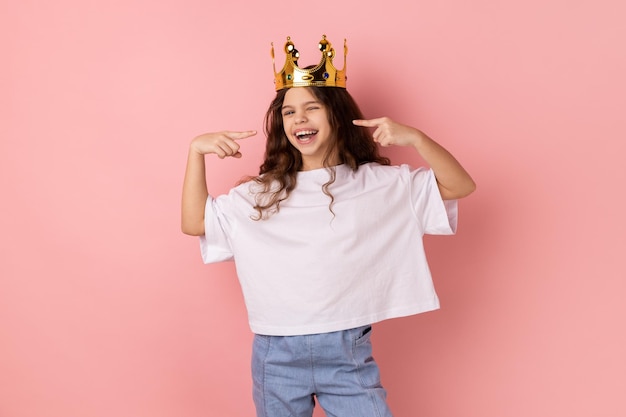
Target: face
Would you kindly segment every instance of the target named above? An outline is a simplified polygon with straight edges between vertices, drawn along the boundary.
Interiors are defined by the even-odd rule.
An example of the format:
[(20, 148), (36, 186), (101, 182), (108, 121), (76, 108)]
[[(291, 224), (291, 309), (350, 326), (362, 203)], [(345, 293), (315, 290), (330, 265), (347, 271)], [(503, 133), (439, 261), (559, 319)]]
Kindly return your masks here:
[[(300, 87), (289, 88), (286, 93), (281, 111), (285, 134), (292, 145), (301, 153), (303, 162), (303, 170), (311, 170), (323, 167), (323, 159), (333, 142), (330, 125), (326, 106), (316, 98), (308, 88)], [(335, 165), (336, 161), (331, 157), (330, 164)]]

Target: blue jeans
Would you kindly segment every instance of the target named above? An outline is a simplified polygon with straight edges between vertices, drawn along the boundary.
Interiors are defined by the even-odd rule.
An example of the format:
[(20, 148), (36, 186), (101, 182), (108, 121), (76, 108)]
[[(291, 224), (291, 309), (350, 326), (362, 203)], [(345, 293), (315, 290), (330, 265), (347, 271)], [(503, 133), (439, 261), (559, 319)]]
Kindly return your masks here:
[(297, 336), (273, 336), (255, 335), (253, 345), (252, 361), (253, 395), (258, 417), (311, 417), (316, 398), (328, 417), (393, 417), (386, 402), (386, 391), (381, 387), (379, 369), (372, 356), (371, 335), (371, 325), (337, 332)]

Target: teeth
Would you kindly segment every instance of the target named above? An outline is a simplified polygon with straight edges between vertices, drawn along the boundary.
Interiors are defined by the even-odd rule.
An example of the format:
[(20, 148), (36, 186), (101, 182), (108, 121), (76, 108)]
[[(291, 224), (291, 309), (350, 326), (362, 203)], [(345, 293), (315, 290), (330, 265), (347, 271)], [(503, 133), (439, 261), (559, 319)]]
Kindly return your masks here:
[(305, 131), (300, 131), (296, 133), (296, 136), (300, 137), (302, 136), (313, 135), (318, 132), (317, 131), (311, 130), (303, 130)]

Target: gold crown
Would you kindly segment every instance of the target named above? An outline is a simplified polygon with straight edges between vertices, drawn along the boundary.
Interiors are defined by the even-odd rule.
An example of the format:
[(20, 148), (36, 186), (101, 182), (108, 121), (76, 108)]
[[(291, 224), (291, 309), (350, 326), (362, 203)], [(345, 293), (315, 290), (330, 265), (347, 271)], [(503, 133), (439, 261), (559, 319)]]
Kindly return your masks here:
[(326, 35), (324, 35), (318, 46), (322, 53), (322, 57), (319, 64), (308, 69), (303, 69), (298, 66), (299, 53), (291, 39), (287, 36), (287, 41), (284, 48), (286, 55), (285, 63), (281, 71), (277, 73), (274, 58), (274, 48), (272, 42), (271, 54), (274, 68), (275, 78), (275, 86), (276, 92), (285, 88), (313, 86), (324, 87), (339, 87), (346, 88), (346, 65), (347, 47), (346, 40), (344, 40), (344, 66), (342, 70), (337, 70), (332, 62), (335, 54), (330, 42), (326, 40)]

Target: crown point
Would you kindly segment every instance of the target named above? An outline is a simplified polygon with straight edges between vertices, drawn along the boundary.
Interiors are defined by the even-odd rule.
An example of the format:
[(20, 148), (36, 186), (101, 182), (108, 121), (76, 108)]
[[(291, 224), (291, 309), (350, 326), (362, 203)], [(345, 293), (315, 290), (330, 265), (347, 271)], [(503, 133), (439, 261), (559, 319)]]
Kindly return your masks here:
[(326, 39), (326, 35), (323, 35), (323, 39), (319, 41), (318, 48), (322, 51), (326, 51), (328, 48), (330, 44)]
[(287, 53), (291, 53), (294, 51), (295, 47), (293, 42), (292, 42), (290, 37), (288, 35), (287, 40), (287, 41), (285, 45), (285, 52)]

